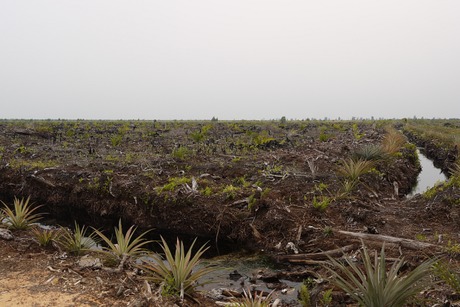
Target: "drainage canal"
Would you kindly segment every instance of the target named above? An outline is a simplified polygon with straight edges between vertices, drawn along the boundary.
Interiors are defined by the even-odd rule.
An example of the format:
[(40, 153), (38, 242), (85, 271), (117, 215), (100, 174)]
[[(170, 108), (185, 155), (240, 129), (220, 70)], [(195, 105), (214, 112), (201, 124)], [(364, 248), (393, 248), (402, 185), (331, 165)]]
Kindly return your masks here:
[(412, 191), (407, 195), (408, 198), (412, 197), (417, 194), (423, 193), (430, 188), (437, 184), (437, 183), (445, 181), (447, 178), (440, 168), (435, 167), (434, 163), (430, 160), (417, 148), (417, 153), (419, 158), (422, 170), (418, 176), (417, 180), (417, 184), (413, 187)]

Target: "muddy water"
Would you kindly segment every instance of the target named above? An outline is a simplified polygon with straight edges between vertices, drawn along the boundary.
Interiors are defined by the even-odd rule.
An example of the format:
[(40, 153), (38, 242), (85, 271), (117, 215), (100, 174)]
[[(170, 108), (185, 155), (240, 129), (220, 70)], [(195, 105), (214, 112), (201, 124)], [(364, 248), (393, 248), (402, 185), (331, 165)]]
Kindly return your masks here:
[[(276, 272), (277, 268), (269, 259), (262, 254), (250, 254), (243, 252), (234, 252), (220, 256), (215, 256), (211, 258), (202, 258), (196, 269), (206, 267), (215, 269), (198, 280), (199, 284), (197, 289), (217, 301), (228, 301), (233, 299), (227, 293), (241, 293), (248, 290), (260, 292), (261, 291), (266, 294), (271, 293), (271, 299), (279, 298), (282, 303), (295, 306), (298, 305), (297, 293), (301, 283), (282, 279), (271, 282), (264, 282), (257, 277), (262, 272)], [(156, 262), (153, 258), (147, 256), (141, 258), (142, 260)], [(143, 263), (139, 259), (138, 264)], [(169, 265), (165, 260), (165, 265)]]
[(422, 153), (417, 148), (417, 151), (421, 165), (422, 169), (418, 177), (416, 186), (412, 190), (407, 196), (408, 198), (412, 197), (417, 194), (424, 192), (438, 183), (446, 180), (447, 179), (440, 169), (435, 167), (432, 161), (430, 160)]
[(276, 271), (278, 268), (263, 255), (253, 254), (248, 254), (235, 252), (226, 255), (214, 257), (209, 259), (203, 259), (201, 265), (203, 266), (216, 268), (216, 270), (203, 277), (201, 281), (206, 284), (200, 286), (199, 290), (209, 293), (217, 293), (222, 289), (227, 289), (236, 291), (241, 293), (242, 289), (249, 289), (269, 293), (273, 291), (272, 298), (278, 298), (284, 303), (298, 305), (297, 294), (300, 283), (281, 279), (275, 283), (265, 282), (256, 277), (262, 271)]

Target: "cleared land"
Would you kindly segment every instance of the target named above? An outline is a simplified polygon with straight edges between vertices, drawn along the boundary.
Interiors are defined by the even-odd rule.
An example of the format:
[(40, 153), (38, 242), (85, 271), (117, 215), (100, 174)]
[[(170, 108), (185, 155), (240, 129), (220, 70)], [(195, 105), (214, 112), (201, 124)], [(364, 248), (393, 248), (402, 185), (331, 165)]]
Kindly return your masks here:
[[(448, 255), (456, 267), (459, 226), (459, 178), (452, 177), (449, 183), (408, 200), (403, 196), (410, 191), (420, 170), (414, 144), (409, 144), (399, 129), (416, 145), (425, 147), (429, 156), (434, 157), (446, 172), (457, 160), (459, 121), (359, 121), (240, 122), (82, 121), (1, 121), (0, 126), (0, 199), (10, 204), (14, 196), (30, 196), (34, 203), (42, 205), (41, 211), (48, 213), (49, 222), (71, 226), (74, 221), (110, 232), (121, 217), (125, 225), (138, 225), (140, 230), (153, 229), (155, 234), (188, 239), (197, 237), (221, 248), (262, 250), (275, 260), (293, 263), (285, 268), (285, 273), (298, 280), (323, 274), (321, 267), (310, 261), (312, 254), (353, 245), (352, 254), (359, 245), (360, 233), (367, 244), (378, 248), (387, 235), (406, 240), (386, 244), (389, 256), (406, 256), (409, 268), (436, 254)], [(122, 304), (135, 300), (146, 303), (142, 279), (131, 271), (96, 278), (102, 271), (84, 269), (76, 273), (90, 281), (89, 288), (78, 288), (82, 282), (75, 281), (71, 293), (97, 304), (107, 301)], [(54, 272), (41, 262), (28, 261), (27, 255), (11, 266), (11, 259), (30, 254), (55, 268), (54, 250), (41, 250), (23, 233), (13, 242), (0, 240), (2, 275), (11, 281), (20, 279), (27, 265), (43, 273), (37, 280), (48, 280)], [(452, 291), (441, 285), (435, 285), (422, 299), (429, 303), (455, 300)], [(447, 127), (453, 136), (448, 143), (422, 131), (430, 131), (430, 126), (436, 125), (435, 131)], [(64, 267), (58, 267), (59, 273), (70, 272), (78, 258), (63, 261)], [(125, 289), (132, 289), (123, 295), (118, 294), (119, 280), (129, 280)], [(346, 303), (349, 298), (335, 290), (333, 302)], [(0, 302), (14, 290), (3, 285), (0, 291)], [(61, 283), (50, 281), (46, 285), (56, 283), (55, 291), (67, 292)], [(302, 256), (293, 257), (294, 249), (286, 248), (291, 242)], [(100, 278), (105, 288), (92, 291)], [(61, 282), (71, 278), (62, 276)], [(201, 298), (205, 304), (214, 304)]]

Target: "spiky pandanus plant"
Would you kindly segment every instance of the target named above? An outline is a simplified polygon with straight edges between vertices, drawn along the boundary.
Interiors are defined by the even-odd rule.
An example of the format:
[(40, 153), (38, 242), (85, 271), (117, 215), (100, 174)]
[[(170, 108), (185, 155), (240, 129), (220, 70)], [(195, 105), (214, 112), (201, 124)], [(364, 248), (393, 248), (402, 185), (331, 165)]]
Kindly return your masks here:
[(274, 291), (270, 292), (269, 294), (264, 296), (262, 291), (261, 290), (258, 294), (255, 290), (253, 295), (250, 289), (247, 290), (247, 291), (243, 289), (243, 297), (240, 299), (234, 299), (230, 305), (228, 306), (233, 307), (269, 307), (270, 303), (271, 297)]
[(82, 254), (94, 247), (97, 243), (97, 238), (94, 232), (88, 233), (88, 228), (85, 226), (80, 227), (75, 221), (75, 227), (73, 231), (67, 228), (63, 228), (60, 233), (57, 242), (60, 247), (69, 252), (73, 254), (78, 255)]
[(106, 255), (112, 260), (116, 262), (121, 261), (123, 257), (136, 257), (141, 255), (147, 252), (144, 246), (154, 241), (146, 240), (144, 237), (150, 230), (144, 232), (138, 236), (135, 236), (135, 232), (137, 228), (133, 224), (124, 234), (123, 231), (121, 220), (120, 218), (119, 222), (118, 227), (119, 228), (115, 227), (115, 243), (100, 231), (93, 228), (95, 233), (108, 245), (102, 248), (102, 252)]
[(345, 258), (345, 263), (342, 263), (332, 258), (329, 258), (334, 267), (325, 267), (332, 275), (330, 281), (349, 295), (361, 306), (372, 307), (395, 307), (404, 306), (406, 302), (420, 292), (428, 283), (428, 279), (432, 266), (437, 259), (430, 259), (424, 262), (408, 273), (400, 274), (400, 271), (405, 262), (403, 258), (397, 259), (387, 271), (384, 247), (383, 245), (379, 256), (375, 252), (374, 261), (372, 261), (367, 249), (364, 245), (360, 252), (363, 262), (363, 268), (349, 258)]
[(19, 230), (27, 229), (34, 223), (38, 222), (41, 218), (42, 214), (38, 213), (33, 213), (42, 206), (38, 206), (33, 208), (32, 209), (29, 203), (30, 199), (30, 195), (27, 199), (19, 199), (15, 197), (13, 203), (13, 210), (6, 205), (2, 200), (3, 207), (1, 210), (0, 217), (2, 217), (2, 220), (5, 220), (4, 224), (9, 228)]
[(40, 246), (41, 246), (45, 247), (50, 245), (53, 241), (56, 242), (59, 240), (59, 236), (61, 235), (61, 230), (52, 228), (48, 229), (44, 229), (40, 227), (33, 227), (31, 231), (34, 238)]
[(352, 156), (353, 160), (359, 160), (359, 159), (367, 161), (379, 161), (384, 159), (386, 154), (381, 145), (370, 144), (361, 147), (353, 151)]
[(197, 267), (200, 262), (200, 258), (209, 247), (202, 245), (193, 255), (192, 252), (196, 239), (195, 239), (188, 250), (185, 252), (184, 243), (177, 238), (174, 256), (166, 242), (162, 236), (160, 246), (164, 253), (165, 257), (165, 262), (159, 254), (150, 254), (151, 260), (145, 260), (140, 268), (146, 272), (146, 279), (159, 284), (163, 284), (163, 294), (179, 296), (182, 298), (185, 296), (190, 296), (195, 292), (198, 285), (198, 280), (205, 275), (215, 270), (214, 268), (203, 267), (199, 268)]
[(345, 178), (354, 182), (356, 182), (359, 178), (359, 177), (368, 172), (374, 167), (374, 162), (360, 159), (355, 160), (350, 158), (348, 159), (342, 159), (340, 165), (337, 169), (338, 174)]

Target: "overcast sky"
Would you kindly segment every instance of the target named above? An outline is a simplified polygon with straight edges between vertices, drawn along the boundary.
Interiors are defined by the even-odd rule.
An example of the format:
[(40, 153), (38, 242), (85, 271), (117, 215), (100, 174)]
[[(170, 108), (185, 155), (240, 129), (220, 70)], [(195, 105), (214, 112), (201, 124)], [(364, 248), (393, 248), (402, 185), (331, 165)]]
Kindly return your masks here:
[(223, 119), (325, 118), (378, 117), (391, 118), (413, 117), (440, 118), (460, 117), (460, 0), (436, 0), (324, 0), (318, 1), (274, 0), (143, 0), (0, 0), (0, 118), (135, 119), (209, 119), (214, 116)]

